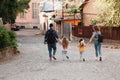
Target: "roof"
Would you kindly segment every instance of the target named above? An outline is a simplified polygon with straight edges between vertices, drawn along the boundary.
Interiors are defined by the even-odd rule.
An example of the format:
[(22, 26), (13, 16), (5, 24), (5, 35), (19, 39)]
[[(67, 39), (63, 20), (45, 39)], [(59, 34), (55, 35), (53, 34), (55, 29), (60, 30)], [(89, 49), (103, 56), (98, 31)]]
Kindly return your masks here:
[(41, 12), (48, 12), (52, 11), (56, 10), (61, 10), (62, 8), (62, 2), (60, 1), (55, 1), (54, 4), (54, 10), (53, 9), (53, 2), (51, 1), (47, 1), (45, 2), (44, 2), (42, 7)]
[(67, 16), (64, 16), (64, 20), (62, 17), (57, 17), (53, 20), (55, 21), (59, 21), (66, 20), (76, 20), (81, 19), (80, 15), (70, 16), (71, 15)]
[(79, 7), (81, 8), (85, 8), (84, 7), (88, 2), (90, 0), (84, 0), (83, 4)]

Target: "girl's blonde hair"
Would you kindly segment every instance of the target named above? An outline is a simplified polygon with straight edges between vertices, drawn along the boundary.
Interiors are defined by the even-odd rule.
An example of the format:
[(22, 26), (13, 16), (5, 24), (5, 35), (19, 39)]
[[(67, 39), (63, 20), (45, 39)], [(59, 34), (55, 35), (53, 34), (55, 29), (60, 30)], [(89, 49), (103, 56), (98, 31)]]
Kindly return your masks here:
[(96, 31), (100, 31), (100, 27), (98, 26), (93, 26), (93, 29)]
[(69, 44), (68, 40), (64, 37), (62, 41), (62, 45), (64, 49), (68, 48), (68, 44)]

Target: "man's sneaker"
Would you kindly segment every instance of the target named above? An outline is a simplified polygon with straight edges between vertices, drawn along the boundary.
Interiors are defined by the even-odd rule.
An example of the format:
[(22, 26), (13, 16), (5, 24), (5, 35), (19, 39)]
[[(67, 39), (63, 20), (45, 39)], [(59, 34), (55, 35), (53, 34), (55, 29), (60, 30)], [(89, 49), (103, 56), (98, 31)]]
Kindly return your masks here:
[(98, 61), (99, 59), (100, 58), (96, 57), (95, 60)]
[(53, 59), (56, 60), (55, 56), (53, 56)]
[(102, 57), (101, 58), (100, 56), (99, 61), (102, 61)]
[(67, 59), (70, 59), (68, 58), (70, 57), (66, 56)]

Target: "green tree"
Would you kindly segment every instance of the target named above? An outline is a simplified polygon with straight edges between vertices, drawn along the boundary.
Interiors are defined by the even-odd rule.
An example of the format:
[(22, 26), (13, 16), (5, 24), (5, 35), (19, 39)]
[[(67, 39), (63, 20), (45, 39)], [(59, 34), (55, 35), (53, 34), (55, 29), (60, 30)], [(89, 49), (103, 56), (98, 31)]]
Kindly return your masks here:
[(81, 1), (78, 3), (77, 3), (73, 0), (69, 1), (71, 0), (64, 0), (63, 3), (63, 8), (65, 12), (65, 13), (72, 14), (79, 13), (80, 12), (80, 8), (79, 8), (82, 3)]
[(113, 26), (117, 27), (120, 26), (120, 0), (98, 0), (95, 2), (95, 6), (99, 9), (97, 10), (101, 10), (98, 12), (100, 12), (98, 16), (97, 15), (97, 19), (96, 19), (98, 23), (102, 23), (104, 25), (109, 26)]
[(3, 21), (4, 24), (6, 21), (11, 21), (9, 22), (14, 23), (16, 18), (17, 14), (24, 11), (24, 10), (29, 8), (29, 5), (28, 4), (30, 0), (1, 0), (0, 3), (0, 17), (2, 17)]

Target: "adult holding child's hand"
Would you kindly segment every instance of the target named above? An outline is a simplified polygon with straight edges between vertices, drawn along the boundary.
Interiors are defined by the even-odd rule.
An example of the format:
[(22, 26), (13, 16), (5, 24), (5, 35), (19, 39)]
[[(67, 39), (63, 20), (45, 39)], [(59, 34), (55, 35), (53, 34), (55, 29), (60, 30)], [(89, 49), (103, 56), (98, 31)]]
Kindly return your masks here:
[(98, 38), (101, 33), (100, 28), (99, 26), (93, 26), (93, 32), (91, 37), (88, 43), (91, 43), (93, 39), (94, 43), (94, 45), (95, 51), (96, 59), (99, 59), (99, 61), (102, 61), (101, 46), (101, 42), (98, 41)]

